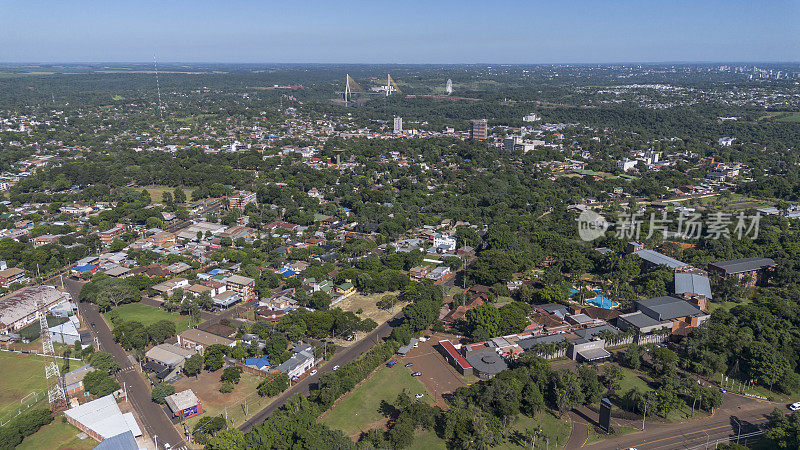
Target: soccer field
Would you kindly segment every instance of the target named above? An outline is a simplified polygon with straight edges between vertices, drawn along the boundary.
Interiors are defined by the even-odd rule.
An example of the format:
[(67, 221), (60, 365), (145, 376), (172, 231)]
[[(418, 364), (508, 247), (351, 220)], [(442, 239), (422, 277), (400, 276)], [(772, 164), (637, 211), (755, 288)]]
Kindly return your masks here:
[(46, 398), (46, 382), (44, 370), (44, 360), (41, 356), (0, 351), (0, 371), (3, 375), (3, 380), (0, 384), (0, 420), (5, 421), (23, 407), (22, 398), (27, 402), (31, 402), (35, 399), (30, 393), (38, 392), (38, 399)]

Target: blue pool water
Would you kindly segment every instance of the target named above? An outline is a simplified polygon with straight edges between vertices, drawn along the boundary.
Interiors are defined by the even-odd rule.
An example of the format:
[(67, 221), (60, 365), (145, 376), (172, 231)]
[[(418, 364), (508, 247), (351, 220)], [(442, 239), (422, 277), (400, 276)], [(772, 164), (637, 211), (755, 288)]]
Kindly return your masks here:
[[(601, 290), (597, 289), (594, 291), (596, 295), (595, 297), (590, 299), (586, 299), (587, 303), (597, 307), (608, 309), (618, 306), (618, 303), (610, 299), (603, 294)], [(574, 296), (579, 290), (573, 288), (570, 292), (570, 297)]]

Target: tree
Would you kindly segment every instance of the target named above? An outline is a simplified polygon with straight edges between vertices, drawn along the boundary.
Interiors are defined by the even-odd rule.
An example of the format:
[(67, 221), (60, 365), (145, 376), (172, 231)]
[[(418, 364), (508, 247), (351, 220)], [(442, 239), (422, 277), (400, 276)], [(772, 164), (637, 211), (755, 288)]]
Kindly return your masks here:
[(246, 450), (247, 446), (244, 433), (236, 428), (230, 428), (222, 431), (212, 438), (211, 438), (206, 446), (206, 450)]
[(277, 395), (285, 390), (289, 387), (289, 380), (288, 375), (281, 373), (273, 377), (265, 379), (258, 385), (257, 390), (260, 396), (264, 396), (269, 397)]
[(164, 404), (166, 397), (175, 393), (175, 389), (173, 385), (166, 383), (162, 382), (155, 386), (152, 391), (151, 396), (153, 401), (160, 404)]
[(621, 382), (624, 377), (622, 369), (618, 366), (614, 364), (607, 364), (603, 366), (603, 378), (605, 386), (610, 390), (614, 391), (619, 390), (621, 386)]
[(174, 322), (167, 320), (160, 320), (147, 327), (147, 333), (153, 343), (159, 344), (162, 343), (169, 338), (176, 335), (176, 327)]
[(180, 187), (176, 187), (173, 192), (174, 202), (177, 204), (182, 204), (186, 202), (187, 198), (185, 193)]
[(119, 365), (114, 359), (112, 354), (105, 352), (100, 351), (93, 353), (89, 361), (91, 366), (100, 371), (110, 374), (115, 372), (119, 369)]
[(602, 386), (599, 380), (596, 369), (594, 367), (586, 365), (581, 365), (578, 370), (581, 388), (585, 397), (584, 402), (586, 404), (592, 404), (599, 403), (602, 395)]
[(188, 376), (196, 376), (202, 371), (203, 363), (203, 356), (197, 353), (187, 359), (184, 365), (184, 373)]
[(225, 356), (229, 348), (221, 344), (212, 344), (205, 349), (204, 356), (204, 361), (205, 369), (213, 372), (222, 368), (224, 361), (223, 357)]
[(771, 414), (769, 420), (770, 429), (766, 434), (767, 439), (778, 448), (783, 449), (795, 449), (800, 448), (800, 413), (795, 412), (788, 416), (776, 408)]
[(629, 345), (624, 354), (623, 360), (625, 365), (630, 368), (638, 371), (641, 366), (641, 347), (637, 344), (633, 343)]
[(97, 397), (102, 397), (110, 394), (119, 389), (120, 389), (120, 385), (105, 372), (98, 370), (87, 373), (84, 377), (83, 383), (86, 390)]
[(240, 367), (226, 367), (223, 371), (221, 377), (221, 381), (236, 384), (239, 382), (243, 369)]
[(314, 309), (319, 310), (327, 310), (330, 306), (331, 300), (329, 295), (322, 291), (317, 291), (312, 294), (309, 302), (309, 306)]

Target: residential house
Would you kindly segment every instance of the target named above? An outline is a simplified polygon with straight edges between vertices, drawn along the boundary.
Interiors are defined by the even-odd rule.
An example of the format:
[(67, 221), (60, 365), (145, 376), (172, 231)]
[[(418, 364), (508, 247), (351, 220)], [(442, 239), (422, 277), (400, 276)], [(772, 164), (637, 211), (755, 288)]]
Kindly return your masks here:
[(184, 348), (197, 350), (198, 352), (203, 353), (206, 348), (211, 345), (218, 344), (232, 347), (236, 344), (234, 340), (226, 338), (198, 329), (188, 329), (177, 336), (178, 345)]
[(291, 358), (276, 367), (277, 370), (288, 375), (291, 380), (299, 378), (313, 367), (315, 363), (314, 353), (312, 349), (308, 347), (304, 347), (300, 350), (295, 352)]

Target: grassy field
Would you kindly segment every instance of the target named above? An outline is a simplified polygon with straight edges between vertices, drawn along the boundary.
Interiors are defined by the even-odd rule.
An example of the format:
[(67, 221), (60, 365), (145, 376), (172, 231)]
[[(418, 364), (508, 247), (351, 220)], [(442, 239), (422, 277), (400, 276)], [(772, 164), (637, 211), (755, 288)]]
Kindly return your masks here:
[[(161, 320), (166, 320), (174, 322), (178, 333), (182, 332), (189, 328), (189, 318), (178, 314), (165, 311), (156, 307), (139, 303), (129, 303), (113, 309), (117, 311), (120, 317), (127, 321), (138, 321), (146, 326)], [(106, 312), (105, 317), (110, 320)]]
[(0, 419), (6, 419), (15, 414), (22, 407), (21, 400), (35, 391), (40, 393), (39, 399), (46, 398), (46, 382), (44, 370), (44, 359), (38, 356), (7, 352), (0, 352), (0, 371), (3, 375), (3, 380), (0, 384)]
[(635, 432), (642, 431), (636, 428), (623, 426), (612, 425), (611, 429), (612, 429), (611, 433), (605, 433), (602, 429), (593, 426), (589, 427), (589, 435), (586, 443), (587, 445), (609, 438), (616, 437)]
[[(141, 192), (141, 191), (146, 189), (150, 195), (153, 202), (160, 202), (162, 198), (163, 192), (168, 192), (173, 193), (175, 188), (173, 187), (161, 185), (147, 185), (149, 186), (137, 187), (135, 189)], [(192, 187), (180, 187), (186, 195), (187, 199), (190, 199), (193, 192), (196, 189)]]
[(404, 391), (412, 396), (418, 393), (424, 393), (423, 400), (429, 403), (434, 402), (421, 382), (411, 375), (411, 369), (398, 365), (391, 368), (385, 366), (380, 369), (368, 380), (352, 391), (335, 406), (325, 414), (321, 421), (332, 428), (341, 430), (350, 437), (361, 432), (373, 428), (383, 420), (384, 416), (378, 411), (382, 400), (393, 403), (398, 395)]
[(37, 432), (30, 436), (26, 437), (20, 445), (15, 448), (18, 450), (35, 450), (44, 449), (77, 450), (92, 449), (98, 444), (94, 439), (87, 437), (84, 439), (80, 439), (76, 436), (82, 432), (68, 423), (62, 422), (61, 418), (57, 417), (53, 422), (43, 427)]
[[(545, 443), (549, 439), (549, 448), (561, 448), (568, 441), (572, 427), (568, 418), (560, 419), (549, 413), (543, 412), (533, 418), (521, 415), (516, 418), (509, 431), (507, 440), (502, 444), (492, 448), (502, 450), (530, 449), (530, 445), (523, 437), (526, 430), (534, 430), (538, 427), (543, 433), (537, 440), (537, 449), (539, 442)], [(435, 431), (417, 431), (414, 442), (409, 448), (413, 450), (430, 450), (447, 448), (445, 441), (438, 437)]]
[(407, 447), (412, 450), (446, 450), (447, 446), (445, 441), (437, 436), (435, 432), (430, 430), (424, 430), (415, 432), (414, 441), (410, 447)]
[[(645, 393), (654, 389), (649, 384), (653, 382), (651, 378), (645, 374), (639, 373), (623, 367), (623, 378), (620, 383), (620, 389), (616, 391), (615, 398), (612, 399), (615, 405), (621, 405), (625, 402), (622, 400), (627, 392), (635, 388), (641, 393)], [(670, 412), (666, 418), (657, 416), (657, 420), (665, 420), (668, 422), (676, 422), (685, 420), (690, 417), (708, 415), (697, 408), (693, 413), (690, 405), (682, 403), (681, 407)], [(648, 412), (648, 420), (655, 417)], [(619, 406), (614, 406), (615, 410)]]
[(508, 440), (503, 444), (493, 448), (500, 449), (511, 449), (530, 448), (530, 444), (521, 439), (526, 430), (534, 430), (538, 428), (542, 430), (542, 436), (537, 440), (540, 442), (549, 438), (551, 448), (561, 448), (568, 440), (572, 428), (571, 423), (566, 415), (562, 420), (547, 412), (543, 412), (532, 418), (522, 415), (518, 415), (512, 426), (512, 430), (509, 434)]

